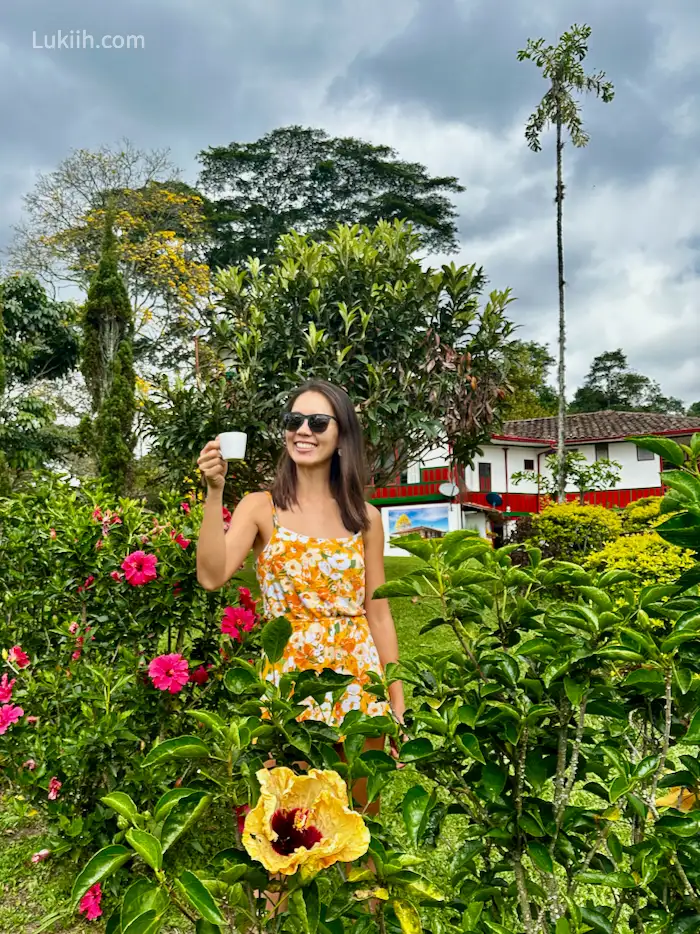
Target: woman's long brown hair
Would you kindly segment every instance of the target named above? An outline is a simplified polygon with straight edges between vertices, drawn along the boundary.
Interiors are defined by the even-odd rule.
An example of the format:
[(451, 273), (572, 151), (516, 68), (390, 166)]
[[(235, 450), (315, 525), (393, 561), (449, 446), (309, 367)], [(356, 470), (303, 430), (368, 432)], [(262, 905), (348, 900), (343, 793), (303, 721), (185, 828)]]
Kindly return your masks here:
[[(332, 493), (339, 507), (343, 523), (346, 529), (354, 533), (366, 530), (370, 524), (365, 498), (367, 471), (362, 434), (358, 418), (348, 394), (342, 389), (323, 380), (310, 380), (294, 391), (287, 403), (286, 411), (291, 411), (297, 399), (306, 392), (316, 392), (323, 395), (330, 403), (338, 423), (339, 433), (339, 446), (342, 450), (342, 457), (336, 449), (332, 457), (330, 467), (330, 485)], [(297, 475), (296, 464), (289, 455), (285, 445), (271, 490), (275, 504), (284, 511), (297, 503)]]

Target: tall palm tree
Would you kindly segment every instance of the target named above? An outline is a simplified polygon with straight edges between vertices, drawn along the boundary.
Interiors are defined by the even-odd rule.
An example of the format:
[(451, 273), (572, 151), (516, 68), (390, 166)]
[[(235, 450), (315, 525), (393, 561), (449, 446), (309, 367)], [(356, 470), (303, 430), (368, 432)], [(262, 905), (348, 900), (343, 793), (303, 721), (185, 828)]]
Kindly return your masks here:
[(558, 277), (559, 297), (558, 419), (557, 442), (557, 497), (559, 502), (564, 502), (566, 489), (565, 426), (566, 404), (566, 375), (565, 360), (566, 338), (565, 291), (563, 237), (563, 201), (564, 197), (563, 166), (564, 131), (567, 131), (574, 146), (585, 147), (590, 139), (583, 127), (577, 94), (593, 93), (607, 103), (614, 98), (614, 86), (605, 79), (605, 72), (589, 75), (585, 73), (582, 63), (587, 54), (591, 27), (575, 25), (562, 35), (557, 45), (546, 46), (543, 38), (528, 41), (525, 49), (518, 52), (518, 61), (529, 60), (535, 63), (550, 86), (526, 125), (525, 136), (530, 149), (538, 153), (541, 149), (541, 134), (553, 125), (556, 131), (556, 185)]

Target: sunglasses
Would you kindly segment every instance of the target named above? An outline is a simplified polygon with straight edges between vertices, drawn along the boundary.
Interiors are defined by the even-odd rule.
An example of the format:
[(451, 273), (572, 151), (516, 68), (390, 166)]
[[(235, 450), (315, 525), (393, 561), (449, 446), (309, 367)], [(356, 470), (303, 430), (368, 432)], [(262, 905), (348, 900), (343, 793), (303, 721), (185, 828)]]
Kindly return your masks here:
[(310, 431), (315, 434), (320, 434), (326, 431), (331, 421), (337, 421), (336, 417), (325, 414), (317, 414), (307, 415), (297, 412), (288, 412), (283, 415), (282, 420), (285, 429), (290, 432), (295, 432), (299, 430), (306, 421)]

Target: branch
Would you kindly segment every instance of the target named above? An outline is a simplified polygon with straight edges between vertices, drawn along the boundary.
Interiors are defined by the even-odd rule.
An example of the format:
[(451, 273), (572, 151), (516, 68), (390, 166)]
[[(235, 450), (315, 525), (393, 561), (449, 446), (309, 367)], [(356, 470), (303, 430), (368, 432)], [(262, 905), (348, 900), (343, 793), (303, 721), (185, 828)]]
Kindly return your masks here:
[(669, 751), (672, 721), (672, 672), (670, 668), (665, 671), (665, 723), (661, 756), (661, 760), (653, 778), (650, 794), (649, 805), (656, 819), (658, 819), (658, 813), (655, 800), (657, 791), (658, 781), (665, 768), (666, 759)]

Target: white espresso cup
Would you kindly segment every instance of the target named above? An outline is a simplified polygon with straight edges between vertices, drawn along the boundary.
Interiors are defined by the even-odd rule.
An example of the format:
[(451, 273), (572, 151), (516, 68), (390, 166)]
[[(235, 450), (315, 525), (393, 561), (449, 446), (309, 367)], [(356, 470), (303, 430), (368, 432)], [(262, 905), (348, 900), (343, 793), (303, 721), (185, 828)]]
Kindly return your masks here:
[(224, 432), (219, 435), (221, 457), (225, 460), (241, 460), (245, 459), (247, 440), (247, 433), (231, 431), (232, 432)]

